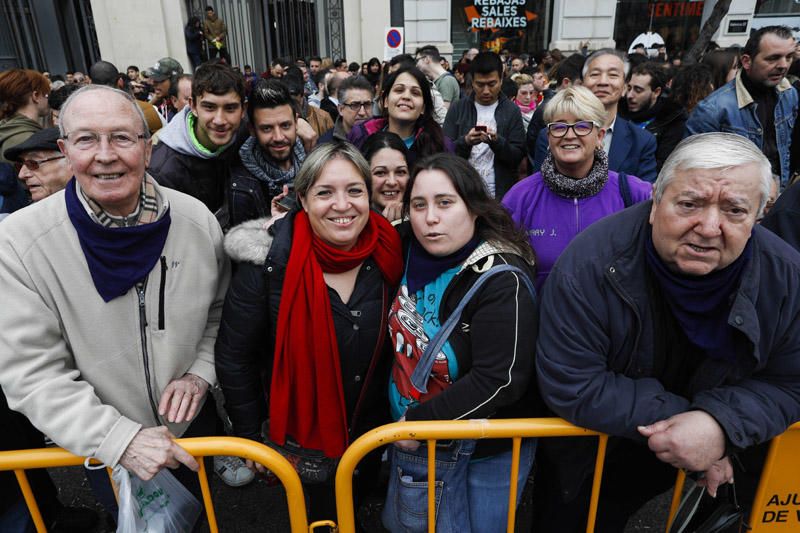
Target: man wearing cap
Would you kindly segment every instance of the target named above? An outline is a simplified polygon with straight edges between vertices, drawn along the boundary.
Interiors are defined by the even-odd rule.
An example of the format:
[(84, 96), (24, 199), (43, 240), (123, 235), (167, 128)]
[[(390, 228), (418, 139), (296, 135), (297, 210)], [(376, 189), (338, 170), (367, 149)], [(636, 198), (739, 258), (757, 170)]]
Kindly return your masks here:
[(59, 135), (58, 128), (47, 128), (37, 132), (22, 143), (6, 150), (5, 156), (8, 160), (20, 163), (19, 177), (29, 192), (33, 202), (39, 201), (63, 189), (73, 175), (65, 157), (59, 149), (57, 142)]
[[(113, 87), (117, 87), (117, 81), (119, 77), (119, 73), (116, 67), (110, 62), (101, 60), (97, 62), (90, 67), (90, 76), (95, 84)], [(142, 100), (136, 99), (136, 102), (144, 114), (151, 135), (163, 127), (164, 123), (153, 105)]]
[(10, 408), (27, 416), (37, 428), (74, 454), (94, 457), (111, 467), (119, 464), (141, 479), (148, 480), (165, 467), (187, 466), (173, 471), (177, 479), (199, 494), (195, 459), (173, 441), (175, 437), (215, 434), (215, 402), (206, 400), (208, 388), (216, 382), (213, 350), (230, 270), (222, 245), (222, 233), (214, 217), (191, 197), (159, 186), (146, 172), (151, 150), (145, 119), (129, 94), (106, 86), (90, 85), (72, 94), (62, 109), (59, 146), (75, 176), (64, 189), (7, 218), (0, 236), (0, 279), (4, 304), (0, 306), (0, 381)]
[(239, 148), (247, 137), (247, 132), (242, 123), (244, 113), (245, 85), (242, 75), (224, 63), (210, 62), (202, 65), (196, 70), (192, 82), (190, 105), (179, 111), (173, 120), (159, 132), (159, 143), (154, 147), (149, 171), (160, 184), (183, 192), (201, 200), (211, 212), (217, 212), (223, 204), (225, 189), (229, 180), (230, 168), (239, 163)]
[(174, 99), (177, 94), (177, 83), (178, 79), (183, 73), (183, 69), (178, 61), (170, 57), (166, 57), (159, 60), (146, 74), (153, 86), (154, 96), (152, 103), (158, 111), (165, 123), (170, 122), (177, 112), (174, 103)]
[(206, 17), (204, 21), (204, 33), (205, 37), (208, 42), (209, 59), (215, 59), (219, 53), (220, 58), (224, 60), (229, 66), (231, 62), (231, 58), (227, 46), (227, 35), (228, 31), (225, 23), (215, 12), (213, 7), (209, 5), (206, 8)]

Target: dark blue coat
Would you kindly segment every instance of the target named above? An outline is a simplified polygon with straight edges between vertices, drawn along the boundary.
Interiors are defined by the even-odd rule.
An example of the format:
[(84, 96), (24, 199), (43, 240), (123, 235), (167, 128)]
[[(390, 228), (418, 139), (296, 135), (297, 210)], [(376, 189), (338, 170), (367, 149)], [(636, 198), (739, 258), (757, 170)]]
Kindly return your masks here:
[[(656, 138), (649, 132), (638, 127), (624, 119), (617, 117), (615, 124), (609, 152), (609, 169), (614, 171), (636, 176), (645, 181), (654, 182), (657, 176), (656, 150), (657, 144)], [(547, 132), (546, 128), (540, 131), (536, 144), (535, 153), (533, 160), (533, 173), (539, 171), (549, 148), (547, 138)]]
[(800, 417), (800, 294), (800, 254), (769, 231), (757, 225), (752, 232), (752, 258), (746, 266), (727, 321), (748, 339), (735, 364), (705, 359), (701, 370), (709, 381), (718, 383), (688, 399), (666, 391), (654, 374), (654, 327), (646, 280), (645, 239), (649, 229), (648, 216), (653, 202), (647, 201), (599, 221), (578, 235), (561, 255), (547, 279), (542, 294), (536, 360), (540, 390), (547, 404), (560, 416), (573, 423), (616, 436), (642, 440), (636, 428), (696, 408), (710, 413), (722, 427), (730, 444), (739, 449), (762, 443), (781, 433)]

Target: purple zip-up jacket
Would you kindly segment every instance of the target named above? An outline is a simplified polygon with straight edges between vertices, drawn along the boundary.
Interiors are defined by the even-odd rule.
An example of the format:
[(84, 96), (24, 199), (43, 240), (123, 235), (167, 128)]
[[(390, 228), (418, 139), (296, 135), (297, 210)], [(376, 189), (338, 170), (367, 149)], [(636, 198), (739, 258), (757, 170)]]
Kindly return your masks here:
[[(609, 170), (609, 178), (603, 189), (593, 196), (581, 199), (563, 197), (552, 192), (545, 184), (540, 171), (515, 184), (503, 198), (502, 203), (510, 212), (514, 221), (526, 230), (537, 257), (537, 274), (534, 286), (540, 291), (547, 276), (559, 256), (577, 234), (599, 219), (625, 208), (620, 191), (618, 173)], [(634, 204), (651, 198), (652, 184), (633, 176), (628, 175), (628, 183)]]

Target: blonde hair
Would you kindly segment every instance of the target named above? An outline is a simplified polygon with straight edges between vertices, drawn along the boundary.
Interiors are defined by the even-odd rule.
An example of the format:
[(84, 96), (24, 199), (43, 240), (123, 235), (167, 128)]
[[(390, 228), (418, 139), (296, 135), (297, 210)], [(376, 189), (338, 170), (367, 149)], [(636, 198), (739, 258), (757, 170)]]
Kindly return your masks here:
[(512, 75), (512, 79), (516, 84), (518, 88), (528, 84), (533, 84), (533, 77), (527, 74), (520, 73), (513, 76)]
[(555, 116), (565, 114), (571, 114), (579, 120), (586, 120), (594, 122), (599, 127), (603, 127), (607, 118), (607, 114), (601, 101), (588, 89), (582, 86), (570, 86), (568, 88), (558, 91), (554, 97), (550, 100), (545, 108), (543, 115), (543, 119), (546, 124), (552, 122)]

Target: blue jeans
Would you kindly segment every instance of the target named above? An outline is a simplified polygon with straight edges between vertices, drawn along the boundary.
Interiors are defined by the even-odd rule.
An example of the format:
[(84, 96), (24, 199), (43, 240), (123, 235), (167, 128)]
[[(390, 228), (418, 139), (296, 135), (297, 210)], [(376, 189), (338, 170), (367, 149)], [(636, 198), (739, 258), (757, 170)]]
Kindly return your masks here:
[[(470, 460), (476, 444), (474, 440), (454, 441), (448, 446), (437, 446), (435, 494), (436, 510), (436, 530), (440, 533), (452, 533), (505, 531), (508, 508), (508, 492), (510, 487), (511, 451), (485, 458)], [(403, 451), (393, 445), (390, 449), (390, 476), (388, 493), (382, 517), (384, 526), (394, 533), (401, 532), (410, 533), (427, 531), (427, 448), (424, 444), (414, 452)], [(535, 439), (525, 439), (521, 448), (517, 493), (517, 504), (533, 463), (536, 445)]]
[(0, 517), (0, 531), (10, 533), (35, 533), (35, 528), (32, 519), (25, 502), (21, 497), (17, 502), (7, 509)]

